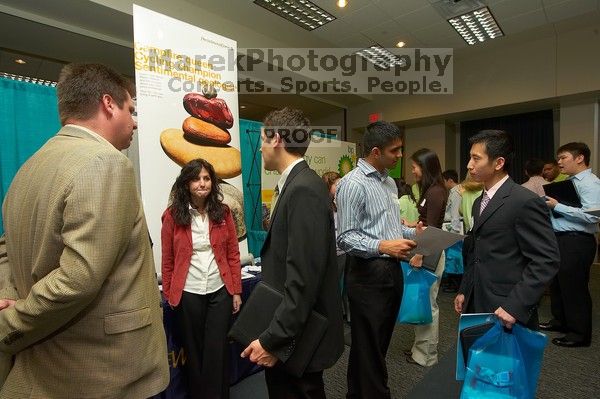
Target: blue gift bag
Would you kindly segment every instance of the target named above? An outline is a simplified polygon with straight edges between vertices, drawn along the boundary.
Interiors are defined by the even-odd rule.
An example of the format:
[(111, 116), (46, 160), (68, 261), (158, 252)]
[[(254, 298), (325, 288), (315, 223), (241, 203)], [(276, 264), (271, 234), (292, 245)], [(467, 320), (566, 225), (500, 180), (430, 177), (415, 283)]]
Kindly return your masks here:
[(445, 273), (450, 274), (464, 274), (463, 256), (462, 255), (463, 241), (459, 241), (451, 246), (445, 250)]
[(460, 398), (465, 399), (483, 398), (490, 399), (531, 399), (535, 397), (541, 362), (547, 338), (543, 334), (531, 331), (519, 325), (513, 326), (513, 330), (505, 330), (498, 320), (494, 326), (470, 347), (465, 378)]
[(530, 397), (534, 398), (537, 391), (537, 384), (542, 365), (543, 353), (548, 341), (548, 336), (540, 332), (534, 331), (517, 324), (513, 326), (513, 333), (516, 338), (523, 359), (526, 372), (528, 378)]
[(397, 319), (399, 323), (414, 324), (428, 324), (432, 322), (432, 314), (430, 298), (430, 288), (437, 279), (437, 276), (429, 270), (422, 268), (414, 268), (405, 262), (401, 262), (401, 266), (404, 280), (404, 285), (401, 305)]

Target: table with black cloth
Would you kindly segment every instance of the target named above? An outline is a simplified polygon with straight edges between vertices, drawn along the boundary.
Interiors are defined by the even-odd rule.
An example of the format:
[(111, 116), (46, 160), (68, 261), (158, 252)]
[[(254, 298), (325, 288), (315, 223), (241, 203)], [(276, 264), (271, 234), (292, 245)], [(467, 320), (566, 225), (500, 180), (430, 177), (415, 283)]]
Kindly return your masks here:
[[(167, 339), (168, 355), (170, 374), (170, 383), (166, 390), (159, 394), (154, 396), (154, 399), (180, 399), (187, 398), (185, 378), (183, 367), (185, 367), (185, 354), (180, 342), (179, 330), (176, 325), (176, 318), (175, 311), (166, 302), (163, 297), (163, 321)], [(236, 342), (230, 342), (229, 346), (230, 352), (229, 370), (230, 372), (230, 385), (233, 385), (245, 378), (263, 369), (246, 359), (240, 357), (241, 352), (246, 348)], [(253, 289), (261, 279), (260, 272), (253, 277), (242, 280), (242, 302), (245, 303)], [(232, 314), (232, 324), (237, 316)]]

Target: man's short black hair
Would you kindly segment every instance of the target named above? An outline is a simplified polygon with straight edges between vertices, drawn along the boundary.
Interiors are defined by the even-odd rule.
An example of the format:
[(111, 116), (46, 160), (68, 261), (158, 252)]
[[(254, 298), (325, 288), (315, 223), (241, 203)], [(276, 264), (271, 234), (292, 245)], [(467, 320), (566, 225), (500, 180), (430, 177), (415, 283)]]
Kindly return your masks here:
[(589, 167), (591, 152), (587, 144), (580, 142), (570, 142), (559, 147), (557, 151), (557, 155), (563, 152), (569, 152), (574, 158), (580, 155), (583, 155), (585, 165)]
[(451, 179), (454, 181), (453, 182), (457, 183), (459, 182), (458, 178), (458, 174), (456, 170), (450, 169), (443, 172), (442, 171), (442, 175), (443, 179), (447, 181), (447, 180)]
[(479, 143), (484, 144), (486, 153), (491, 161), (501, 157), (505, 160), (503, 168), (504, 171), (508, 171), (514, 157), (514, 150), (512, 137), (506, 132), (502, 130), (493, 130), (482, 130), (472, 137), (469, 140), (470, 145), (479, 144)]
[(382, 149), (394, 141), (402, 138), (402, 134), (399, 128), (395, 125), (391, 123), (383, 121), (378, 121), (372, 123), (367, 126), (363, 137), (363, 144), (364, 156), (368, 156), (375, 147)]
[(528, 160), (527, 160), (525, 164), (525, 170), (527, 174), (529, 177), (534, 176), (538, 176), (542, 174), (545, 163), (543, 160), (536, 158), (532, 158)]

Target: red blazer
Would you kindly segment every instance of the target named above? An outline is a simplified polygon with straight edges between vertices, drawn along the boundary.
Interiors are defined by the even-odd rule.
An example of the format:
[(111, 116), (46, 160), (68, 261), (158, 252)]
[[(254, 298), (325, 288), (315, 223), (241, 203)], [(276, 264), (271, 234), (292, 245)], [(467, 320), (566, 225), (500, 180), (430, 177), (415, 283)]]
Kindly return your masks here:
[[(191, 225), (183, 226), (176, 224), (171, 214), (170, 207), (162, 215), (161, 241), (162, 245), (162, 280), (163, 294), (170, 305), (177, 306), (180, 301), (190, 265), (191, 258), (193, 250), (192, 243)], [(231, 211), (227, 208), (224, 219), (220, 224), (215, 224), (209, 219), (209, 238), (222, 279), (229, 294), (233, 295), (242, 293), (240, 257), (236, 230)]]

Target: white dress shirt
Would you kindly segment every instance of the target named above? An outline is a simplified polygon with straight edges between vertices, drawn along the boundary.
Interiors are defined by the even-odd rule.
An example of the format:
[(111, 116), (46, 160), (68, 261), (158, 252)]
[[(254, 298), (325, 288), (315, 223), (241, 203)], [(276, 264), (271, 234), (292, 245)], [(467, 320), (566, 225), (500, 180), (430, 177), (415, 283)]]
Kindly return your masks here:
[(193, 252), (190, 262), (190, 266), (183, 291), (203, 295), (215, 292), (224, 286), (213, 251), (211, 246), (209, 232), (209, 219), (207, 214), (203, 216), (195, 209), (190, 206), (189, 210), (192, 218), (191, 224), (192, 242)]

